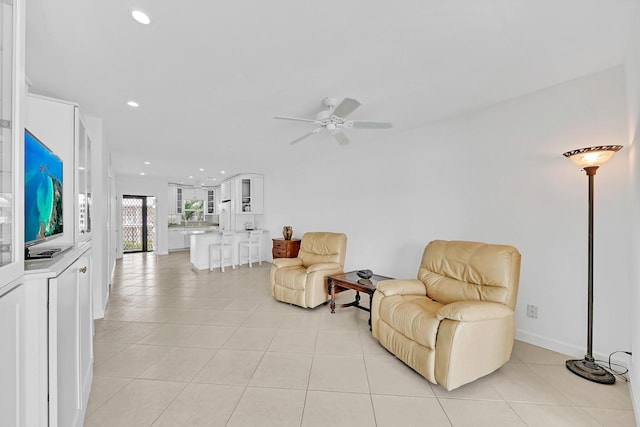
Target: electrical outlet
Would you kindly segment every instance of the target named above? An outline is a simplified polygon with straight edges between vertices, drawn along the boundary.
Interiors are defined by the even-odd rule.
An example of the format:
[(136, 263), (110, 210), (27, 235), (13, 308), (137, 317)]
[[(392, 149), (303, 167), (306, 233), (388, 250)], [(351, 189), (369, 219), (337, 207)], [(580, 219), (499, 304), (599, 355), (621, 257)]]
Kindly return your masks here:
[(534, 318), (532, 319), (537, 319), (538, 317), (538, 307), (533, 305), (527, 305), (527, 317)]

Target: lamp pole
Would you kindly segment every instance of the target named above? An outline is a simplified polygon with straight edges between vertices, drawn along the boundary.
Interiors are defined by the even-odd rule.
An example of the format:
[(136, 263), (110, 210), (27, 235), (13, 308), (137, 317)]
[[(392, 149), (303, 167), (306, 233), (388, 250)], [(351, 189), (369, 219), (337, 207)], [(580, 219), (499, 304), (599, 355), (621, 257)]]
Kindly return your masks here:
[(582, 167), (588, 177), (589, 184), (588, 205), (588, 306), (587, 353), (583, 359), (566, 360), (566, 367), (575, 374), (591, 381), (603, 384), (615, 384), (615, 378), (612, 373), (606, 370), (597, 364), (592, 354), (593, 334), (593, 298), (594, 294), (593, 279), (594, 251), (594, 183), (596, 172), (601, 164), (609, 160), (614, 153), (620, 150), (623, 146), (603, 146), (584, 148), (564, 153), (564, 156), (570, 158), (573, 162)]
[(589, 167), (585, 167), (584, 169), (588, 177), (589, 184), (588, 203), (588, 323), (587, 346), (587, 354), (584, 358), (593, 364), (594, 360), (592, 354), (593, 330), (593, 271), (594, 249), (594, 185), (595, 177), (598, 166), (593, 166)]

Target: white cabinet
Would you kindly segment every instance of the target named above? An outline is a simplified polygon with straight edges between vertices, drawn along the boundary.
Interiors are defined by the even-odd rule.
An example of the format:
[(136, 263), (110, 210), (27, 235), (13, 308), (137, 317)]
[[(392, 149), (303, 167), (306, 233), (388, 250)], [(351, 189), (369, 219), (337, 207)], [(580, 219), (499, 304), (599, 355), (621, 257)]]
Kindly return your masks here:
[(195, 190), (194, 188), (184, 187), (183, 186), (182, 191), (183, 200), (194, 200), (195, 198)]
[(206, 206), (206, 213), (209, 214), (214, 214), (218, 211), (216, 206), (218, 202), (216, 195), (216, 191), (215, 188), (210, 188), (205, 191), (207, 191)]
[[(29, 394), (36, 396), (37, 402), (31, 410), (33, 418), (33, 425), (46, 425), (46, 418), (50, 427), (69, 427), (82, 426), (93, 378), (93, 315), (91, 270), (92, 272), (92, 257), (90, 243), (84, 243), (74, 247), (67, 252), (51, 260), (25, 261), (25, 271), (24, 282), (28, 292), (28, 301), (35, 300), (34, 306), (26, 311), (36, 318), (29, 321), (29, 333), (36, 337), (37, 343), (27, 342), (29, 357), (37, 359), (29, 363), (27, 375), (31, 372), (39, 378), (32, 382), (37, 385), (30, 390)], [(44, 415), (39, 414), (44, 407)]]
[(92, 178), (91, 155), (92, 143), (84, 122), (76, 106), (74, 109), (74, 116), (76, 133), (75, 162), (76, 166), (75, 170), (76, 174), (75, 181), (77, 184), (76, 210), (78, 219), (78, 226), (79, 240), (82, 241), (90, 239), (92, 228)]
[(186, 239), (185, 238), (184, 227), (178, 228), (169, 228), (168, 233), (168, 251), (177, 250), (181, 250), (187, 248), (189, 244), (185, 244)]
[(184, 187), (182, 191), (182, 199), (185, 200), (206, 200), (206, 189), (200, 188), (192, 188)]
[(226, 201), (231, 199), (231, 191), (233, 184), (234, 179), (229, 179), (222, 182), (221, 186), (221, 190), (220, 201)]
[(173, 215), (181, 213), (182, 192), (181, 188), (173, 184), (168, 184), (168, 214), (173, 214)]
[(183, 211), (183, 189), (180, 187), (176, 187), (176, 195), (175, 199), (176, 213), (180, 215)]
[(242, 174), (244, 175), (239, 175), (234, 178), (234, 195), (232, 198), (232, 204), (234, 205), (236, 214), (264, 214), (263, 191), (263, 176), (256, 174)]
[(214, 213), (217, 214), (221, 213), (220, 212), (220, 205), (223, 199), (222, 200), (221, 191), (221, 186), (216, 186), (215, 188), (214, 186), (215, 200)]
[[(24, 125), (21, 114), (21, 110), (16, 103), (24, 99), (25, 84), (24, 67), (24, 25), (16, 25), (24, 20), (24, 2), (20, 0), (0, 2), (0, 64), (0, 289), (22, 275), (23, 269), (22, 256), (24, 236), (21, 232), (23, 206), (21, 205), (24, 180), (22, 172), (23, 165), (20, 154), (23, 143)], [(4, 417), (0, 411), (0, 420)]]
[(48, 398), (47, 321), (47, 281), (37, 283), (29, 282), (25, 276), (0, 288), (0, 361), (0, 426), (40, 427), (48, 425)]
[(49, 280), (49, 338), (50, 426), (82, 426), (90, 391), (93, 373), (93, 322), (91, 298), (91, 255), (87, 254), (80, 258), (59, 275)]
[(0, 347), (0, 400), (0, 424), (8, 426), (26, 426), (27, 413), (25, 404), (27, 400), (25, 387), (26, 381), (26, 366), (24, 362), (27, 358), (26, 345), (26, 296), (24, 283), (17, 283), (12, 286), (7, 286), (7, 290), (3, 294), (0, 290), (0, 339), (2, 343)]

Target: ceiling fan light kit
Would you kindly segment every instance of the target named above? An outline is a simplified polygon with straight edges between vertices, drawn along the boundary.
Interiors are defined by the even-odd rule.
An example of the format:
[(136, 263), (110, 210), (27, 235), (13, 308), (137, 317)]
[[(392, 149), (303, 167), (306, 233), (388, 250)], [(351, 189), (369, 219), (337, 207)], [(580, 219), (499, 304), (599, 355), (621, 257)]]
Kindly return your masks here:
[(328, 97), (323, 99), (323, 105), (328, 108), (317, 113), (314, 119), (297, 118), (293, 117), (279, 116), (273, 117), (276, 119), (298, 121), (309, 122), (320, 126), (320, 127), (290, 142), (290, 144), (294, 144), (325, 129), (330, 133), (339, 144), (343, 145), (349, 143), (349, 139), (343, 131), (346, 129), (358, 128), (363, 129), (382, 129), (391, 128), (392, 124), (387, 122), (361, 121), (346, 120), (345, 118), (359, 107), (362, 106), (360, 102), (351, 98), (345, 98), (336, 106), (337, 99)]

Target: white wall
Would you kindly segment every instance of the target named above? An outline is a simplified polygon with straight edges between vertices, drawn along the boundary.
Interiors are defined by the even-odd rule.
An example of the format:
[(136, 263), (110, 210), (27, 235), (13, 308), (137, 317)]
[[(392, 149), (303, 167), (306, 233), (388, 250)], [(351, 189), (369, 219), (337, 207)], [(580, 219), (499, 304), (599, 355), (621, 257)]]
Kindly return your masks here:
[(115, 174), (113, 170), (113, 166), (111, 162), (111, 157), (109, 157), (109, 167), (107, 171), (107, 179), (109, 191), (108, 212), (110, 228), (108, 242), (108, 264), (111, 268), (111, 270), (107, 272), (109, 281), (111, 283), (115, 269), (115, 264), (118, 257), (118, 233), (119, 229), (118, 214), (118, 206)]
[(117, 231), (117, 249), (118, 257), (122, 257), (121, 213), (122, 196), (127, 195), (150, 196), (156, 197), (157, 208), (156, 209), (156, 228), (157, 228), (155, 252), (159, 254), (168, 254), (168, 237), (167, 233), (168, 225), (168, 219), (166, 213), (168, 210), (168, 181), (142, 177), (116, 175), (116, 191), (117, 195), (116, 212), (118, 224)]
[(109, 234), (112, 227), (108, 214), (108, 204), (111, 193), (108, 184), (108, 177), (107, 172), (110, 168), (108, 144), (104, 137), (102, 119), (84, 115), (88, 134), (91, 139), (91, 150), (92, 157), (91, 161), (92, 181), (92, 246), (93, 250), (92, 267), (93, 301), (93, 313), (95, 318), (103, 318), (107, 302), (111, 277), (109, 273), (113, 267), (108, 258), (108, 244)]
[[(329, 139), (305, 146), (309, 152), (326, 143), (326, 155), (314, 153), (307, 162), (273, 167), (265, 176), (265, 219), (272, 236), (279, 236), (283, 225), (293, 225), (295, 238), (307, 231), (339, 231), (348, 234), (346, 270), (369, 268), (380, 274), (398, 277), (415, 277), (424, 246), (432, 239), (463, 239), (515, 245), (523, 255), (517, 311), (518, 338), (581, 358), (586, 350), (587, 312), (587, 176), (561, 154), (571, 149), (602, 144), (628, 144), (623, 69), (619, 67), (484, 109), (390, 137), (382, 131), (351, 131), (352, 143), (338, 148)], [(628, 293), (629, 201), (629, 149), (622, 150), (596, 176), (594, 355), (629, 349), (629, 310), (625, 303)], [(526, 318), (526, 304), (539, 306), (539, 320)]]
[(636, 355), (631, 361), (631, 384), (632, 396), (636, 417), (636, 423), (640, 426), (640, 364), (640, 316), (637, 311), (640, 306), (640, 248), (640, 172), (637, 167), (640, 163), (640, 105), (640, 14), (637, 14), (625, 65), (626, 73), (629, 131), (628, 142), (630, 155), (629, 160), (631, 193), (630, 198), (633, 203), (631, 210), (631, 221), (632, 225), (631, 236), (630, 258), (634, 261), (630, 262), (629, 307), (631, 314), (631, 336), (632, 350)]

